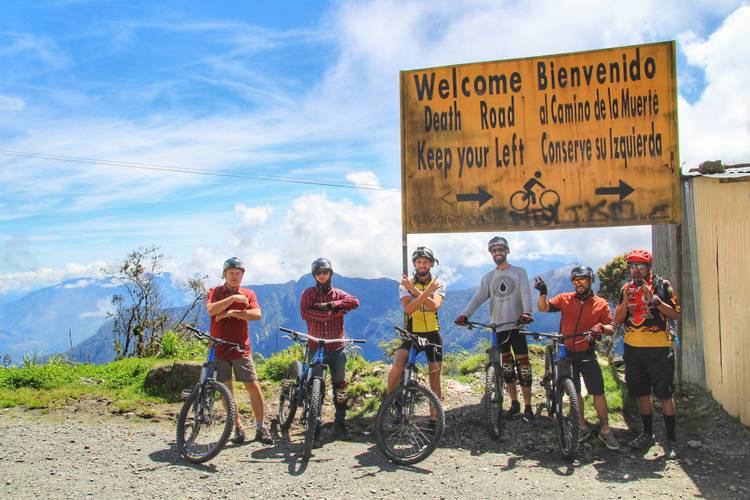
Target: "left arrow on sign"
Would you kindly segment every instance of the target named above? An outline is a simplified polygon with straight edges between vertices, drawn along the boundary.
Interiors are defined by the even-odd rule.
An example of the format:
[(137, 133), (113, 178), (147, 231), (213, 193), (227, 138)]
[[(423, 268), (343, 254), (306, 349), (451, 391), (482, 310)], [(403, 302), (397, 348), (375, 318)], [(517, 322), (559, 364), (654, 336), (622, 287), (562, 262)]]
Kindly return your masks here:
[(461, 194), (457, 194), (456, 197), (457, 202), (473, 202), (475, 201), (479, 202), (479, 208), (483, 205), (488, 201), (494, 197), (481, 187), (479, 187), (477, 193)]

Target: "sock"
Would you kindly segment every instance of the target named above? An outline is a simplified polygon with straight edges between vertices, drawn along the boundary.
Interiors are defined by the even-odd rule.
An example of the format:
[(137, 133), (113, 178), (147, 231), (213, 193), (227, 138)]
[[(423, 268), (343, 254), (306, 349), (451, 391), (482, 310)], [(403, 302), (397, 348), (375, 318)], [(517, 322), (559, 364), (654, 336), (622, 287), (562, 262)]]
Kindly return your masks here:
[(643, 425), (643, 433), (649, 436), (653, 436), (653, 418), (652, 414), (644, 415), (642, 413), (641, 417)]
[(260, 430), (261, 428), (262, 430), (264, 426), (264, 422), (262, 421), (256, 421), (256, 428)]
[(667, 439), (670, 441), (676, 441), (676, 419), (675, 415), (663, 415), (664, 422), (666, 427)]

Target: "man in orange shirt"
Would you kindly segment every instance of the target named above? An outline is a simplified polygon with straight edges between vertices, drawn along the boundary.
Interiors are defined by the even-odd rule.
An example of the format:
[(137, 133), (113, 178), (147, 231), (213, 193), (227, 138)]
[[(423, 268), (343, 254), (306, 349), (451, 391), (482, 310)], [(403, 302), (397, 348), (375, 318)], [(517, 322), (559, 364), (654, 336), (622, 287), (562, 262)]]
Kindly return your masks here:
[(540, 293), (537, 305), (540, 312), (561, 312), (560, 332), (565, 338), (565, 344), (571, 364), (573, 379), (578, 393), (579, 409), (579, 423), (580, 427), (579, 440), (585, 440), (590, 434), (585, 422), (583, 401), (581, 394), (580, 378), (582, 375), (588, 392), (592, 395), (595, 409), (599, 418), (601, 428), (598, 436), (610, 450), (619, 450), (619, 444), (608, 424), (608, 409), (604, 391), (604, 384), (601, 369), (597, 361), (594, 345), (587, 337), (574, 335), (590, 332), (592, 339), (599, 339), (603, 333), (611, 335), (613, 331), (612, 316), (607, 301), (593, 293), (592, 289), (594, 274), (590, 267), (578, 265), (571, 270), (570, 277), (576, 292), (561, 293), (547, 300), (548, 289), (540, 276), (535, 279), (535, 287)]
[[(252, 410), (256, 420), (256, 431), (255, 440), (267, 444), (273, 443), (269, 430), (264, 426), (264, 401), (253, 360), (250, 342), (248, 321), (261, 319), (261, 310), (255, 294), (252, 290), (240, 287), (245, 270), (239, 258), (233, 257), (224, 261), (222, 278), (226, 281), (223, 285), (209, 290), (206, 301), (207, 311), (210, 316), (210, 326), (211, 336), (239, 344), (245, 347), (241, 352), (219, 344), (216, 350), (216, 360), (218, 371), (217, 378), (233, 392), (232, 376), (233, 372), (238, 382), (243, 382), (250, 398)], [(240, 420), (239, 412), (236, 412), (234, 442), (238, 444), (244, 442), (246, 437), (244, 428)]]

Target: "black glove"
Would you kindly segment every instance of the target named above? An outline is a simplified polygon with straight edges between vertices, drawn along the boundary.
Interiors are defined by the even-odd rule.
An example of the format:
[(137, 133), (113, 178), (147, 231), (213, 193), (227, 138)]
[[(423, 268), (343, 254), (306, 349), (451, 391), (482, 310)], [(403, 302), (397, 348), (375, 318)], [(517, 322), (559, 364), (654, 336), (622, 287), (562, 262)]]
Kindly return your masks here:
[(548, 295), (548, 289), (544, 281), (541, 277), (537, 276), (535, 279), (534, 288), (538, 290), (540, 294), (540, 295), (544, 296)]
[(528, 313), (523, 313), (519, 318), (517, 322), (519, 323), (517, 324), (523, 325), (531, 323), (534, 321), (532, 316)]
[(460, 326), (464, 326), (466, 325), (468, 321), (468, 317), (464, 315), (459, 315), (454, 321), (455, 324)]

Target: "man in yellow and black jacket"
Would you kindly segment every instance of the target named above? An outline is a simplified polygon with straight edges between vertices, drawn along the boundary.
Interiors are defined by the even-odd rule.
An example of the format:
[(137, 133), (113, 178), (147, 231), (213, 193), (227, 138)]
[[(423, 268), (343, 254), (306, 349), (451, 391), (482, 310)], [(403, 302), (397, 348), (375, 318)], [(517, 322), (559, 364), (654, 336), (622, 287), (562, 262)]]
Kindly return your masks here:
[[(437, 312), (445, 297), (445, 286), (440, 280), (433, 278), (431, 271), (434, 265), (438, 262), (431, 250), (426, 247), (419, 247), (412, 253), (412, 262), (414, 266), (414, 274), (412, 278), (403, 275), (399, 289), (400, 298), (404, 312), (407, 318), (407, 329), (412, 333), (425, 338), (428, 342), (442, 347), (442, 338), (439, 332), (439, 325)], [(441, 389), (442, 349), (428, 346), (421, 349), (426, 353), (428, 363), (430, 388), (440, 399)], [(403, 342), (396, 353), (393, 365), (388, 376), (388, 389), (389, 393), (398, 386), (408, 357), (408, 352), (411, 346), (408, 342)]]

